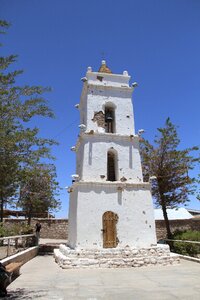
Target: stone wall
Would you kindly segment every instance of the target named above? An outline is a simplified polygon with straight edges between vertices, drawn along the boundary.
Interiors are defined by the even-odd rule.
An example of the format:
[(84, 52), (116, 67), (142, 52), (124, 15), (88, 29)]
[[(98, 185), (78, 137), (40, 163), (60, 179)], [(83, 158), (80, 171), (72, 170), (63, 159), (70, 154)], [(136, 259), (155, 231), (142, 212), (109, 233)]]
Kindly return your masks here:
[[(193, 230), (200, 231), (200, 218), (195, 218), (191, 219), (175, 220), (170, 220), (170, 226), (172, 233), (176, 231), (177, 230)], [(159, 240), (165, 238), (166, 238), (166, 231), (165, 224), (164, 220), (156, 220), (156, 228), (157, 240)]]
[(41, 233), (41, 238), (45, 238), (60, 239), (67, 239), (68, 233), (68, 220), (66, 219), (41, 219), (40, 222), (42, 226)]
[[(49, 219), (43, 218), (45, 219), (32, 219), (31, 224), (32, 229), (33, 227), (33, 231), (35, 231), (35, 225), (38, 220), (40, 222), (42, 227), (40, 237), (41, 235), (41, 238), (63, 239), (67, 239), (68, 233), (68, 220), (66, 219)], [(4, 223), (7, 228), (10, 228), (15, 225), (22, 223), (26, 223), (28, 222), (24, 219), (4, 219)]]
[[(44, 238), (65, 239), (67, 239), (68, 235), (68, 220), (66, 219), (39, 219), (40, 222), (42, 226), (41, 233), (41, 237)], [(200, 218), (192, 218), (194, 219), (176, 220), (171, 220), (170, 223), (171, 228), (172, 232), (173, 232), (178, 229), (180, 230), (184, 230), (188, 229), (200, 231)], [(157, 240), (161, 239), (166, 238), (166, 233), (165, 224), (163, 220), (157, 220), (156, 223), (156, 228)], [(6, 227), (10, 227), (14, 225), (26, 221), (23, 219), (4, 219), (4, 223)], [(34, 230), (35, 226), (37, 220), (33, 219), (31, 225)]]

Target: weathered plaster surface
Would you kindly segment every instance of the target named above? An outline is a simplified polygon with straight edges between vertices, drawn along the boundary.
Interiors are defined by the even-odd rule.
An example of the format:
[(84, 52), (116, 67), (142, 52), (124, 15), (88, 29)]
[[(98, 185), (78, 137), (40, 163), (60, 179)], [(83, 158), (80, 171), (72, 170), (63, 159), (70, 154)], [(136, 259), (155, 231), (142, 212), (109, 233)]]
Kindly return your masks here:
[(94, 116), (92, 120), (93, 122), (97, 122), (97, 126), (100, 127), (105, 128), (105, 115), (103, 111), (98, 111), (100, 112), (94, 112)]

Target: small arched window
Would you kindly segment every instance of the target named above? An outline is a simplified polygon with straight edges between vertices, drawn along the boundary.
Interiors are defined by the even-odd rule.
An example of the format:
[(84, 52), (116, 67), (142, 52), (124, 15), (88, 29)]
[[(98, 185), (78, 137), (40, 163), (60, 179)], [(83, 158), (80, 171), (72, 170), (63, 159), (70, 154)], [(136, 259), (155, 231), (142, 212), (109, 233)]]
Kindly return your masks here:
[(117, 155), (116, 151), (110, 150), (109, 150), (107, 154), (107, 180), (110, 181), (117, 181)]
[(105, 109), (105, 129), (106, 133), (115, 133), (115, 112), (114, 107), (108, 106), (106, 106)]

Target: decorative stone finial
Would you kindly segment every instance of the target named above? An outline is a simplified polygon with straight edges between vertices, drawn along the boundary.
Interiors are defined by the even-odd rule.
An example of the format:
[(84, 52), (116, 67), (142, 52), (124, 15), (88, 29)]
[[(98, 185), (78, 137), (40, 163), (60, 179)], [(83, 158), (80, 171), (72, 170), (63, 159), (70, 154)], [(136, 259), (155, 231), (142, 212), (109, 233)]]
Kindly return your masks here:
[(105, 73), (112, 74), (112, 71), (107, 67), (106, 62), (107, 61), (103, 60), (102, 60), (101, 64), (102, 62), (101, 66), (98, 71), (100, 73)]
[(126, 76), (128, 76), (128, 71), (123, 71), (123, 75)]

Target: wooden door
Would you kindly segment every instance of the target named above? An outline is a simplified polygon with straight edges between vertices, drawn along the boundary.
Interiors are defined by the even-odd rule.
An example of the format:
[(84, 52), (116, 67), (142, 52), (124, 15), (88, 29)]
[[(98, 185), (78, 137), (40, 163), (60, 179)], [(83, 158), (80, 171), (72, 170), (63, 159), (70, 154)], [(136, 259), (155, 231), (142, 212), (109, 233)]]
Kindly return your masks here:
[(106, 248), (115, 248), (117, 245), (117, 235), (116, 224), (118, 220), (118, 215), (111, 211), (108, 211), (103, 214), (103, 247)]

